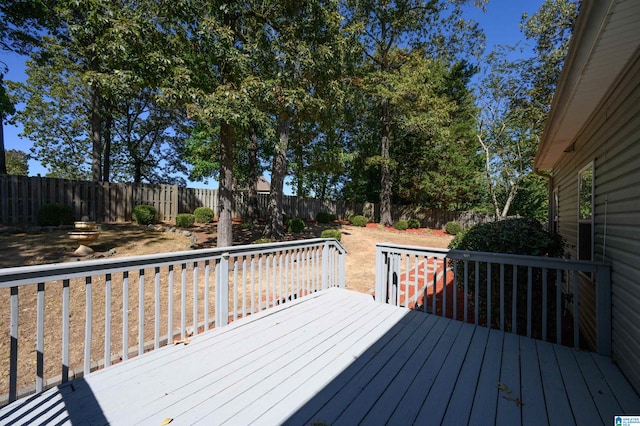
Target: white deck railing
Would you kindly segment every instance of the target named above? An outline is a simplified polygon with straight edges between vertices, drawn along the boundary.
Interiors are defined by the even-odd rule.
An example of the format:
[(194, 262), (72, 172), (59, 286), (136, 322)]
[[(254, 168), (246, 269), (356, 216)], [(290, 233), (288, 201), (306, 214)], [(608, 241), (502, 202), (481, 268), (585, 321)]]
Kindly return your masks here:
[[(594, 318), (597, 350), (600, 354), (611, 356), (611, 299), (610, 266), (604, 263), (554, 258), (405, 246), (382, 243), (377, 245), (375, 297), (378, 302), (421, 309), (444, 316), (546, 340), (563, 341), (563, 330), (569, 327), (573, 336), (573, 346), (580, 347), (580, 318), (587, 317)], [(580, 282), (589, 282), (589, 296), (595, 299), (595, 313), (580, 312), (584, 308)]]
[[(13, 401), (26, 394), (37, 392), (99, 368), (103, 368), (174, 341), (187, 342), (189, 335), (213, 327), (226, 326), (228, 322), (324, 288), (345, 285), (345, 249), (334, 239), (314, 239), (280, 243), (253, 245), (71, 263), (0, 269), (0, 294), (6, 295), (9, 306), (0, 316), (0, 329), (10, 336), (10, 345), (0, 345), (0, 361), (9, 365), (0, 365), (0, 371), (9, 371), (0, 381), (9, 391), (0, 400), (0, 404)], [(61, 347), (61, 353), (51, 353), (50, 346)]]

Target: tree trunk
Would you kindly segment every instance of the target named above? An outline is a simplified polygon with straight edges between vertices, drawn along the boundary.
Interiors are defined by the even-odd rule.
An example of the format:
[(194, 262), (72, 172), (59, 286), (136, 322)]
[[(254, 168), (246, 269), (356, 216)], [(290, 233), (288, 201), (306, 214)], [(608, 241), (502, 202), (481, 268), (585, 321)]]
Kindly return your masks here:
[(111, 114), (108, 114), (105, 121), (104, 136), (103, 166), (102, 172), (103, 182), (110, 182), (110, 158), (111, 146), (112, 132), (111, 134), (113, 118)]
[(142, 175), (142, 159), (136, 156), (134, 159), (134, 183), (141, 183)]
[(486, 176), (489, 192), (493, 202), (496, 215), (496, 217), (500, 217), (500, 212), (498, 203), (491, 177), (490, 155), (488, 147), (483, 141), (481, 136), (477, 134), (477, 138), (480, 143), (485, 154), (485, 170)]
[(280, 240), (284, 236), (283, 221), (283, 188), (287, 165), (287, 153), (291, 120), (289, 114), (282, 114), (278, 120), (278, 136), (279, 140), (274, 150), (271, 179), (271, 187), (268, 210), (269, 210), (269, 215), (264, 234), (265, 237), (275, 240)]
[(6, 161), (6, 155), (4, 143), (4, 133), (3, 128), (4, 124), (2, 115), (0, 115), (0, 174), (7, 174)]
[(249, 182), (248, 193), (247, 218), (251, 223), (255, 223), (259, 217), (258, 204), (257, 185), (259, 177), (258, 171), (257, 144), (257, 132), (255, 126), (251, 126), (250, 133), (248, 150)]
[(96, 89), (93, 89), (91, 93), (91, 117), (90, 121), (92, 141), (92, 180), (98, 182), (102, 180), (101, 166), (102, 156), (101, 123), (100, 110), (100, 99)]
[(384, 226), (390, 226), (393, 224), (391, 212), (391, 203), (392, 181), (390, 169), (390, 156), (389, 154), (390, 140), (389, 105), (388, 100), (384, 99), (382, 102), (381, 120), (382, 122), (381, 153), (382, 160), (381, 165), (381, 181), (380, 204), (380, 223)]
[(511, 184), (508, 196), (503, 207), (502, 213), (499, 217), (503, 219), (507, 217), (510, 207), (518, 191), (518, 186), (516, 182), (511, 181), (510, 184)]
[(297, 166), (295, 171), (296, 175), (296, 209), (295, 216), (300, 218), (300, 212), (302, 209), (302, 204), (304, 201), (305, 192), (304, 189), (304, 177), (303, 172), (304, 156), (301, 137), (299, 133), (297, 138), (294, 137), (295, 141), (295, 159)]
[(233, 193), (233, 166), (234, 162), (233, 155), (233, 128), (228, 122), (222, 122), (220, 129), (220, 170), (219, 193), (219, 207), (217, 229), (217, 247), (227, 247), (231, 246), (233, 242), (232, 223)]

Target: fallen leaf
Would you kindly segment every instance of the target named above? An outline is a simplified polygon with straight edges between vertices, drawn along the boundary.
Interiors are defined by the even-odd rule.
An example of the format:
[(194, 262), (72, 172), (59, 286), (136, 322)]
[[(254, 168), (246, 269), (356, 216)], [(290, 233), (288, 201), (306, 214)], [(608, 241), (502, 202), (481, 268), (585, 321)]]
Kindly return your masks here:
[(497, 382), (498, 388), (499, 390), (508, 394), (512, 393), (512, 392), (508, 387), (508, 386), (500, 382)]
[(520, 407), (524, 405), (524, 404), (519, 398), (513, 397), (508, 397), (504, 396), (503, 398), (504, 398), (507, 400), (512, 401), (516, 403), (516, 405)]

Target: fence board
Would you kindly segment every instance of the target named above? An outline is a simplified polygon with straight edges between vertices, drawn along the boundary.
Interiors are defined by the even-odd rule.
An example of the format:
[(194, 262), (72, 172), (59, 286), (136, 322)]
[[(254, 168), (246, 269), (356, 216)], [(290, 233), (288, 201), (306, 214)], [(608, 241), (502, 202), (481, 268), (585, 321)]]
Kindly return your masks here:
[[(18, 224), (36, 224), (39, 208), (46, 204), (59, 203), (72, 206), (74, 215), (78, 219), (86, 215), (99, 222), (126, 222), (132, 220), (132, 210), (136, 205), (145, 204), (154, 206), (158, 213), (158, 220), (165, 222), (174, 222), (177, 214), (193, 212), (197, 207), (208, 207), (217, 213), (219, 206), (217, 189), (185, 188), (174, 185), (154, 184), (106, 183), (51, 178), (10, 175), (0, 175), (0, 223), (5, 225)], [(363, 215), (373, 222), (379, 222), (379, 205), (372, 203), (361, 203), (283, 196), (283, 214), (288, 218), (315, 219), (319, 212), (334, 213), (338, 219), (346, 219), (353, 215)], [(456, 221), (464, 227), (495, 220), (492, 216), (476, 212), (451, 212), (414, 206), (392, 206), (392, 217), (394, 221), (402, 219), (418, 219), (423, 227), (442, 230), (447, 222)], [(245, 217), (247, 213), (248, 195), (245, 191), (235, 191), (232, 216)], [(258, 193), (258, 216), (264, 219), (268, 216), (269, 193)]]

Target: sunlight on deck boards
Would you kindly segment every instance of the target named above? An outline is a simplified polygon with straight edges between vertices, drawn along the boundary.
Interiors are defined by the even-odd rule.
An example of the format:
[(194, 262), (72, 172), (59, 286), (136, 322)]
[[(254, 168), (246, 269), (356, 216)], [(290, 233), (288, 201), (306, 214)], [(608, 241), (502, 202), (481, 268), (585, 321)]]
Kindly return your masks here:
[(44, 423), (139, 424), (158, 425), (169, 417), (176, 424), (308, 424), (315, 421), (327, 424), (434, 424), (611, 424), (614, 414), (640, 414), (640, 399), (610, 359), (597, 355), (374, 302), (371, 296), (337, 288), (331, 288), (237, 321), (225, 328), (214, 329), (191, 339), (191, 344), (163, 348), (19, 401), (0, 409), (0, 424)]

